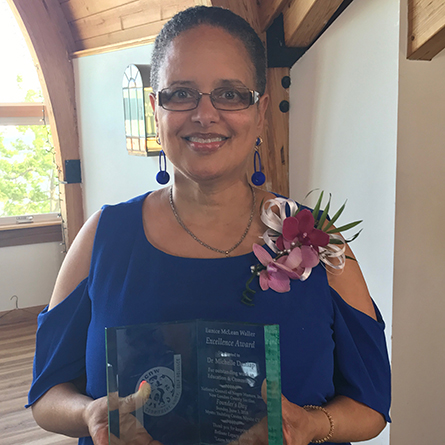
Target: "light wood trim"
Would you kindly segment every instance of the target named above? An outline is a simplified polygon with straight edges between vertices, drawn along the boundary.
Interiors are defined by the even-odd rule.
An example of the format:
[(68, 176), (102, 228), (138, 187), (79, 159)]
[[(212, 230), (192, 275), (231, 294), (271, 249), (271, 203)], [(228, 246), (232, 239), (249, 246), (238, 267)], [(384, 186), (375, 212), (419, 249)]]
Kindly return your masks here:
[(31, 103), (28, 102), (24, 103), (0, 103), (0, 118), (5, 117), (14, 117), (12, 118), (21, 117), (37, 117), (42, 118), (44, 113), (46, 116), (46, 106), (42, 103)]
[(271, 25), (273, 21), (283, 10), (289, 2), (289, 0), (259, 0), (259, 9), (260, 27), (263, 32)]
[(71, 55), (72, 58), (79, 58), (83, 57), (111, 52), (123, 49), (135, 47), (149, 44), (155, 42), (156, 35), (152, 36), (125, 41), (103, 46), (95, 47), (88, 49), (81, 50), (73, 52)]
[[(79, 159), (79, 142), (75, 104), (74, 71), (69, 55), (72, 51), (72, 45), (66, 39), (66, 33), (62, 33), (61, 29), (68, 27), (68, 23), (64, 20), (63, 14), (53, 13), (59, 6), (57, 1), (51, 1), (51, 8), (47, 4), (48, 0), (37, 0), (30, 2), (26, 0), (7, 0), (17, 20), (26, 40), (38, 72), (46, 106), (56, 153), (56, 161), (59, 171), (64, 172), (64, 164), (67, 159)], [(61, 188), (62, 196), (61, 212), (66, 225), (65, 239), (68, 248), (83, 223), (83, 210), (82, 195), (79, 191), (79, 184), (68, 184)]]
[(50, 242), (59, 242), (63, 241), (61, 222), (57, 222), (39, 223), (35, 223), (11, 226), (6, 226), (0, 227), (0, 247), (8, 247), (22, 245), (34, 244)]
[(284, 196), (289, 196), (289, 112), (283, 114), (278, 107), (283, 100), (289, 101), (289, 90), (284, 88), (281, 83), (282, 77), (290, 75), (290, 68), (269, 68), (267, 72), (268, 78), (268, 82), (267, 91), (270, 97), (269, 106), (266, 115), (266, 126), (264, 134), (264, 142), (260, 149), (266, 177), (266, 185), (265, 189), (278, 193)]
[(126, 42), (133, 42), (137, 40), (144, 39), (147, 41), (154, 41), (154, 40), (161, 30), (163, 26), (168, 20), (164, 20), (133, 28), (117, 31), (110, 34), (106, 34), (82, 40), (77, 42), (78, 51), (88, 50), (102, 48), (106, 48), (112, 45), (121, 45)]
[(283, 15), (283, 21), (286, 45), (289, 47), (308, 47), (320, 33), (338, 8), (342, 4), (343, 0), (291, 0), (288, 7)]
[(408, 34), (407, 57), (411, 60), (430, 60), (445, 48), (445, 0), (408, 0)]
[(61, 221), (59, 218), (58, 220), (50, 221), (43, 221), (27, 223), (4, 225), (0, 225), (0, 232), (3, 231), (26, 229), (26, 228), (35, 227), (57, 226), (61, 226)]

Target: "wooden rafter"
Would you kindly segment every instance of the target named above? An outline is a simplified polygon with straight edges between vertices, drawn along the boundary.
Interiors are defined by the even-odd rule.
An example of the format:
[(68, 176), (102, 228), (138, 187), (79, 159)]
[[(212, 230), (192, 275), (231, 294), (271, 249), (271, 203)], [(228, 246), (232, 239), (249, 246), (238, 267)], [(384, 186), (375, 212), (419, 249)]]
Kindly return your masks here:
[(445, 48), (445, 0), (408, 0), (408, 51), (407, 58), (413, 60), (430, 60)]
[(259, 0), (259, 16), (261, 31), (266, 31), (273, 21), (282, 11), (287, 4), (288, 4), (289, 0)]
[(286, 46), (291, 47), (309, 47), (320, 33), (344, 0), (290, 0), (283, 12), (283, 18)]
[(229, 9), (242, 17), (247, 21), (248, 21), (258, 34), (261, 34), (262, 32), (260, 24), (259, 13), (257, 3), (251, 0), (212, 0), (211, 3), (214, 6), (223, 7)]
[[(68, 26), (57, 0), (37, 0), (30, 2), (26, 0), (7, 0), (20, 26), (37, 69), (39, 76), (56, 151), (56, 162), (60, 171), (64, 172), (64, 166), (65, 160), (79, 159), (79, 141), (75, 105), (74, 75), (73, 68), (69, 55), (73, 48), (73, 40), (67, 32)], [(83, 214), (82, 193), (80, 184), (62, 184), (61, 188), (62, 196), (62, 212), (66, 225), (66, 241), (68, 247), (83, 224)]]

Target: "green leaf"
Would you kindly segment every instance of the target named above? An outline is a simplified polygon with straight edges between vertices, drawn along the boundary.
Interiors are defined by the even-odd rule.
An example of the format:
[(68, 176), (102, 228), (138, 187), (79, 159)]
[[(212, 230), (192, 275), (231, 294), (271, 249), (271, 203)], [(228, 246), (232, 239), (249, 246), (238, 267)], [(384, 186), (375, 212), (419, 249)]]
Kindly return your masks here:
[(259, 205), (260, 213), (263, 209), (263, 207), (265, 198), (262, 198), (262, 199), (260, 203), (260, 207)]
[(350, 229), (356, 226), (362, 222), (362, 220), (358, 221), (356, 221), (345, 225), (338, 228), (332, 229), (328, 231), (325, 232), (329, 234), (339, 233)]
[(328, 223), (323, 229), (325, 232), (330, 229), (329, 228), (333, 226), (344, 210), (346, 205), (346, 201), (331, 219)]
[(321, 191), (320, 195), (316, 204), (314, 208), (312, 213), (313, 215), (315, 220), (318, 221), (318, 216), (320, 209), (323, 196), (324, 192), (325, 191)]
[(339, 244), (343, 244), (345, 243), (341, 240), (335, 239), (330, 239), (329, 244), (336, 244), (341, 245)]
[(347, 244), (348, 243), (349, 243), (353, 241), (359, 236), (363, 229), (359, 229), (361, 230), (358, 232), (349, 239), (345, 240)]
[(325, 222), (330, 208), (331, 198), (332, 197), (331, 194), (330, 194), (328, 202), (321, 216), (317, 226), (316, 228), (318, 229), (322, 229), (323, 225)]

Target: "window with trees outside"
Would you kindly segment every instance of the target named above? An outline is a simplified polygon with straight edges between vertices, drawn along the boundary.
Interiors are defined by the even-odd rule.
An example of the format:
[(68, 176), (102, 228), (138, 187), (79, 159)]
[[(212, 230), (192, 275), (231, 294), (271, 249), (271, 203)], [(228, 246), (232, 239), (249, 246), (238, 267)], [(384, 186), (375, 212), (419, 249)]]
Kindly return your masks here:
[(58, 174), (55, 161), (55, 152), (51, 140), (50, 128), (46, 118), (42, 93), (36, 69), (22, 33), (14, 16), (6, 0), (0, 0), (0, 58), (2, 65), (0, 72), (0, 247), (4, 246), (61, 240), (61, 224), (59, 199)]

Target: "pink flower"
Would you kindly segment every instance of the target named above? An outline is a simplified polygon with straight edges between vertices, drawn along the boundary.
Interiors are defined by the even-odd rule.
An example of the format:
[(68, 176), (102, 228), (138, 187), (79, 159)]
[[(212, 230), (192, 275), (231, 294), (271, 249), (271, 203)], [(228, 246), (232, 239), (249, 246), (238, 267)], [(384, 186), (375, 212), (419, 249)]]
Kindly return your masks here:
[[(281, 250), (291, 249), (295, 246), (309, 247), (310, 249), (305, 248), (307, 260), (309, 260), (311, 256), (313, 260), (308, 262), (312, 263), (315, 259), (313, 254), (317, 255), (317, 261), (315, 265), (318, 264), (318, 247), (326, 246), (329, 242), (329, 235), (321, 230), (314, 228), (315, 221), (311, 212), (307, 209), (303, 209), (294, 217), (287, 217), (283, 222), (283, 226), (282, 235), (280, 235), (276, 242), (277, 248)], [(310, 268), (315, 266), (306, 266)]]
[(260, 263), (267, 268), (261, 271), (259, 276), (260, 286), (262, 290), (266, 290), (270, 288), (280, 293), (288, 292), (290, 289), (290, 279), (299, 279), (301, 275), (304, 271), (304, 267), (302, 266), (303, 256), (301, 249), (297, 247), (292, 250), (289, 255), (283, 256), (274, 261), (271, 256), (263, 247), (257, 244), (253, 244), (253, 251)]

